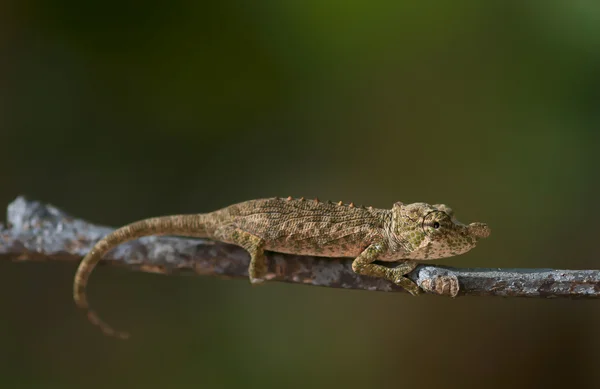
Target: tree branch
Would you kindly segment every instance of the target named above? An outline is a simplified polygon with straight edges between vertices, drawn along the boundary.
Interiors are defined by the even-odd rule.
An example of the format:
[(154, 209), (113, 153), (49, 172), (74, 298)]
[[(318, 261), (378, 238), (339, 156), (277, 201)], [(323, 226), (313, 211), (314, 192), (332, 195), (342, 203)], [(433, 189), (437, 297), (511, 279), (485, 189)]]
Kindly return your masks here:
[[(429, 293), (450, 296), (474, 295), (483, 296), (596, 298), (600, 297), (600, 270), (510, 269), (463, 269), (440, 266), (420, 265), (407, 276)], [(16, 261), (33, 260), (63, 260), (77, 262), (90, 250), (94, 243), (113, 229), (95, 225), (72, 217), (55, 207), (19, 197), (8, 206), (6, 228), (0, 224), (0, 257)], [(120, 245), (105, 256), (101, 264), (121, 265), (133, 270), (166, 274), (187, 273), (235, 278), (247, 277), (248, 255), (244, 250), (236, 246), (206, 240), (171, 237), (147, 237)], [(275, 281), (341, 288), (401, 292), (405, 290), (388, 281), (355, 274), (351, 268), (351, 259), (336, 259), (268, 253), (269, 270), (268, 279)]]

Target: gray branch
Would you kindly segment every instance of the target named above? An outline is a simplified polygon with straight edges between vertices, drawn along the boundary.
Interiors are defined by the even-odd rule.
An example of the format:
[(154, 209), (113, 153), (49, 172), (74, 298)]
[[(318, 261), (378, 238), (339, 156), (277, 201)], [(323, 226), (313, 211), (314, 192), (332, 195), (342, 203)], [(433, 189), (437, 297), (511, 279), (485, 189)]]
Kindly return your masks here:
[[(596, 298), (600, 297), (600, 270), (508, 269), (463, 269), (439, 266), (420, 265), (407, 276), (428, 293), (455, 297), (467, 295), (484, 296)], [(108, 227), (95, 225), (73, 217), (53, 206), (19, 197), (8, 206), (6, 227), (0, 224), (0, 257), (16, 261), (35, 260), (57, 260), (71, 261), (75, 264), (90, 250), (93, 244), (112, 230)], [(248, 255), (244, 250), (236, 246), (205, 240), (174, 237), (147, 237), (120, 245), (105, 256), (101, 264), (118, 265), (134, 270), (172, 275), (183, 273), (238, 278), (247, 277)], [(355, 274), (351, 268), (351, 259), (345, 258), (336, 259), (268, 253), (269, 280), (328, 287), (395, 292), (403, 292), (403, 289), (388, 281)]]

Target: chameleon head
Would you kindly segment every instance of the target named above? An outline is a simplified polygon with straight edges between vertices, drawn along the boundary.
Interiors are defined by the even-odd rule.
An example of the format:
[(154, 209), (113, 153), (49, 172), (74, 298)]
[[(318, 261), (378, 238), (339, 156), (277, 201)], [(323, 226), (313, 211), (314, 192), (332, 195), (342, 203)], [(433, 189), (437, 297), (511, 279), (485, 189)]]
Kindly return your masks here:
[(407, 205), (400, 203), (395, 203), (393, 209), (393, 223), (394, 233), (401, 249), (410, 252), (406, 257), (419, 260), (449, 257), (465, 253), (475, 247), (478, 240), (489, 236), (491, 230), (485, 223), (473, 223), (466, 225), (456, 220), (451, 208), (443, 204), (412, 203)]

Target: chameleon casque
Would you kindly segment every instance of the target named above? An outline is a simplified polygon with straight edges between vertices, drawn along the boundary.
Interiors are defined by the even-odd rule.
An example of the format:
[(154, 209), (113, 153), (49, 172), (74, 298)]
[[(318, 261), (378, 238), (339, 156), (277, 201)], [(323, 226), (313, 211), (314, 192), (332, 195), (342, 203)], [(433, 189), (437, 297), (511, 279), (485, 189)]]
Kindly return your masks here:
[[(329, 257), (352, 257), (352, 270), (359, 274), (387, 279), (401, 286), (413, 295), (419, 294), (422, 290), (405, 275), (415, 269), (418, 260), (427, 260), (461, 255), (475, 247), (478, 239), (488, 237), (491, 229), (484, 223), (463, 224), (456, 220), (452, 209), (443, 204), (430, 205), (426, 203), (404, 204), (396, 201), (391, 210), (359, 207), (352, 204), (325, 202), (288, 197), (252, 200), (232, 205), (210, 213), (175, 215), (144, 219), (119, 228), (96, 243), (79, 265), (74, 280), (74, 299), (78, 307), (86, 311), (90, 320), (101, 328), (104, 333), (124, 338), (129, 335), (114, 330), (89, 307), (85, 290), (90, 275), (94, 267), (109, 250), (124, 242), (150, 235), (173, 235), (191, 237), (207, 238), (240, 246), (250, 253), (249, 277), (252, 284), (262, 282), (267, 270), (265, 250), (283, 253)], [(391, 269), (374, 261), (401, 262), (397, 267)]]

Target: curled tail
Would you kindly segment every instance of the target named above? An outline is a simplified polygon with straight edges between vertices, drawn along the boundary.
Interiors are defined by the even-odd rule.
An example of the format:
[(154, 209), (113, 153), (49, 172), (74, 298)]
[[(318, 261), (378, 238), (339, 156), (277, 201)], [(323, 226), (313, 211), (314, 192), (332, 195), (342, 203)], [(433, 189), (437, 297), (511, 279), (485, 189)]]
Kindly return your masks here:
[(76, 272), (73, 287), (73, 295), (76, 305), (87, 313), (89, 320), (100, 328), (105, 334), (125, 339), (129, 337), (128, 333), (115, 330), (105, 322), (91, 309), (87, 300), (86, 287), (90, 275), (96, 265), (102, 258), (105, 253), (122, 243), (146, 236), (157, 235), (176, 235), (196, 237), (207, 237), (205, 215), (199, 214), (179, 215), (151, 218), (135, 222), (120, 228), (114, 231), (96, 243), (92, 249), (82, 260)]

